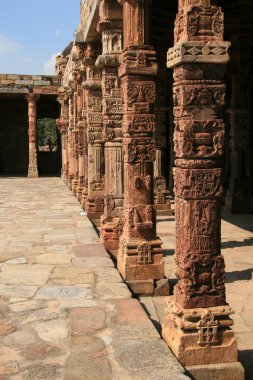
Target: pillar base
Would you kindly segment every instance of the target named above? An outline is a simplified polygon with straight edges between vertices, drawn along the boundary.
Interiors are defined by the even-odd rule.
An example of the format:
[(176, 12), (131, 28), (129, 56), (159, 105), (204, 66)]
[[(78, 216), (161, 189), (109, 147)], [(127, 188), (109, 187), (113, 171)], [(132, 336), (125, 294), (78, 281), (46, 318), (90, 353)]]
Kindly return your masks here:
[(143, 296), (168, 296), (169, 292), (169, 283), (167, 278), (165, 278), (157, 281), (151, 280), (147, 280), (126, 281), (126, 283), (131, 291), (134, 295)]
[(78, 182), (78, 180), (74, 179), (72, 181), (72, 191), (75, 196), (77, 196)]
[(163, 321), (162, 328), (162, 336), (179, 361), (185, 366), (191, 366), (211, 364), (233, 363), (237, 362), (237, 345), (233, 330), (229, 327), (233, 325), (233, 321), (229, 316), (235, 312), (227, 305), (207, 308), (183, 309), (172, 300), (169, 299), (168, 306), (168, 317)]
[(119, 246), (119, 240), (121, 235), (122, 235), (124, 223), (123, 219), (118, 217), (105, 217), (104, 214), (101, 218), (101, 241), (104, 245), (106, 249), (110, 252), (116, 257), (117, 257)]
[(83, 187), (79, 186), (78, 186), (77, 190), (77, 194), (76, 195), (78, 199), (79, 203), (80, 202), (81, 204), (82, 200)]
[(118, 252), (117, 263), (118, 269), (121, 274), (126, 281), (155, 280), (164, 279), (164, 263), (161, 245), (162, 244), (161, 240), (157, 238), (151, 241), (147, 241), (127, 238), (123, 235), (120, 240), (119, 253)]
[(87, 215), (92, 221), (95, 225), (99, 227), (101, 223), (100, 220), (104, 212), (104, 196), (87, 196), (86, 199), (85, 203), (85, 207), (87, 214)]
[(187, 371), (192, 375), (195, 380), (214, 380), (212, 379), (219, 380), (245, 380), (245, 375), (244, 368), (240, 362), (235, 362), (231, 363), (211, 364), (204, 365), (186, 366)]
[(28, 178), (38, 178), (38, 169), (36, 168), (29, 168), (28, 171)]
[(174, 210), (171, 209), (171, 204), (154, 204), (154, 206), (156, 210), (156, 214), (162, 216), (174, 216), (175, 214)]

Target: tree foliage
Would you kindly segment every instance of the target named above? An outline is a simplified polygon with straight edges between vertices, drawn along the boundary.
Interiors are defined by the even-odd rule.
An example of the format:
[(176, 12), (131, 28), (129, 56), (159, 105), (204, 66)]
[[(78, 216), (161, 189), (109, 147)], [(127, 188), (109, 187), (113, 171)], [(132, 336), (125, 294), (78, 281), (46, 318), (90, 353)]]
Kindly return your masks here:
[(50, 151), (54, 151), (53, 150), (57, 145), (57, 130), (56, 123), (55, 119), (48, 118), (38, 119), (37, 123), (38, 143), (39, 147), (46, 146), (47, 146)]

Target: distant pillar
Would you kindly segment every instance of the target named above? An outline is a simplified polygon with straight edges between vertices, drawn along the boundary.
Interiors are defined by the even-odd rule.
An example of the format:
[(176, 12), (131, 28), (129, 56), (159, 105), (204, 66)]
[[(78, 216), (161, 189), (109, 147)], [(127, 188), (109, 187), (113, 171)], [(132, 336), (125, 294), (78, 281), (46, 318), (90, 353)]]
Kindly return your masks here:
[(221, 370), (221, 363), (229, 371), (231, 378), (243, 379), (243, 369), (237, 358), (237, 346), (232, 326), (234, 321), (229, 317), (234, 312), (226, 302), (224, 258), (221, 253), (221, 227), (220, 204), (222, 192), (222, 178), (221, 159), (223, 155), (225, 128), (222, 116), (225, 103), (224, 65), (229, 61), (228, 49), (231, 43), (223, 41), (223, 14), (220, 8), (211, 5), (210, 0), (194, 0), (194, 6), (192, 0), (179, 0), (179, 9), (175, 25), (175, 46), (168, 51), (168, 67), (174, 69), (174, 84), (173, 88), (174, 106), (174, 133), (175, 167), (174, 172), (176, 223), (176, 257), (178, 282), (175, 287), (174, 300), (168, 302), (168, 314), (163, 324), (163, 337), (181, 363), (198, 379), (194, 374), (202, 369), (202, 379), (210, 364), (217, 365), (212, 367), (212, 378), (224, 380)]
[(27, 98), (28, 102), (28, 114), (29, 128), (28, 132), (29, 140), (29, 159), (28, 174), (28, 178), (37, 178), (38, 176), (37, 154), (37, 103), (38, 97), (36, 94), (30, 93)]

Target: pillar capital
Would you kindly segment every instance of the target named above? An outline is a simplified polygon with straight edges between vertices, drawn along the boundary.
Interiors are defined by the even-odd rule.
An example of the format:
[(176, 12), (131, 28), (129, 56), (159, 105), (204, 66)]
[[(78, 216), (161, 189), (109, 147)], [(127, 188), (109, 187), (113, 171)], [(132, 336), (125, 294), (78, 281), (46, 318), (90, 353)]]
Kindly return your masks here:
[(36, 103), (39, 99), (40, 96), (38, 94), (30, 93), (26, 95), (26, 99), (28, 102), (32, 102)]

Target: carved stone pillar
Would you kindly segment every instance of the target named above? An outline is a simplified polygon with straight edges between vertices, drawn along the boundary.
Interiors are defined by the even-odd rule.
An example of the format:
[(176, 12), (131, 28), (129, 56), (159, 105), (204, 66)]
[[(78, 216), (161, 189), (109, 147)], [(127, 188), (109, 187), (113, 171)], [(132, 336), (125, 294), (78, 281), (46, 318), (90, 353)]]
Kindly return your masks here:
[(75, 164), (74, 160), (75, 160), (74, 156), (75, 152), (75, 143), (73, 129), (74, 131), (74, 125), (73, 106), (74, 108), (73, 101), (73, 92), (68, 95), (69, 100), (68, 111), (68, 185), (71, 190), (72, 190), (72, 182), (75, 178)]
[(28, 115), (29, 127), (28, 131), (29, 141), (29, 157), (28, 174), (28, 178), (37, 178), (38, 176), (37, 154), (37, 102), (38, 98), (37, 94), (29, 93), (27, 97), (28, 103)]
[(155, 109), (156, 123), (155, 133), (156, 153), (156, 158), (154, 164), (154, 204), (158, 215), (173, 215), (173, 212), (171, 208), (170, 198), (170, 194), (167, 187), (164, 169), (166, 144), (166, 112), (169, 110), (166, 106), (166, 101), (164, 93), (164, 81), (161, 76), (156, 83), (157, 92)]
[(68, 126), (67, 117), (68, 109), (67, 105), (66, 100), (67, 99), (66, 94), (63, 88), (59, 88), (59, 95), (57, 99), (57, 100), (60, 104), (61, 108), (60, 114), (60, 118), (56, 120), (56, 123), (59, 131), (61, 135), (61, 139), (62, 159), (62, 163), (61, 176), (64, 182), (66, 182), (68, 174), (68, 168), (67, 147), (67, 130)]
[(156, 155), (156, 149), (153, 134), (155, 127), (154, 105), (155, 101), (155, 76), (157, 72), (156, 55), (152, 47), (147, 45), (145, 39), (145, 13), (146, 1), (128, 1), (123, 1), (123, 19), (124, 47), (123, 60), (119, 70), (121, 81), (121, 87), (123, 99), (123, 140), (124, 162), (124, 212), (125, 222), (122, 237), (121, 235), (118, 257), (118, 269), (128, 284), (134, 288), (137, 282), (141, 293), (141, 284), (148, 280), (154, 286), (154, 281), (164, 278), (164, 264), (161, 246), (161, 241), (156, 234), (156, 214), (153, 203), (153, 165)]
[[(208, 371), (208, 365), (222, 363), (231, 371), (239, 371), (238, 379), (243, 379), (243, 369), (237, 361), (237, 346), (232, 328), (233, 322), (230, 316), (233, 311), (226, 302), (224, 278), (225, 272), (224, 258), (221, 254), (220, 243), (220, 200), (222, 192), (222, 179), (221, 158), (223, 154), (225, 127), (221, 117), (225, 96), (225, 86), (223, 80), (223, 69), (229, 58), (227, 51), (231, 43), (223, 41), (223, 14), (220, 8), (211, 5), (209, 0), (195, 0), (193, 5), (193, 0), (180, 0), (175, 26), (175, 45), (168, 53), (168, 67), (174, 69), (174, 129), (175, 165), (174, 173), (176, 204), (176, 260), (178, 267), (177, 274), (179, 281), (175, 288), (174, 300), (168, 303), (168, 315), (163, 324), (163, 337), (181, 363), (186, 366), (195, 377), (195, 365), (203, 365), (203, 371)], [(213, 370), (217, 379), (223, 378), (218, 364)]]
[(103, 136), (105, 144), (104, 155), (105, 153), (105, 202), (104, 213), (101, 219), (101, 239), (108, 250), (117, 256), (119, 245), (119, 238), (122, 234), (123, 224), (123, 168), (122, 145), (122, 102), (118, 71), (122, 50), (122, 29), (123, 25), (122, 14), (122, 7), (116, 1), (103, 0), (100, 4), (100, 21), (98, 25), (98, 31), (102, 33), (102, 42), (103, 46), (102, 55), (97, 58), (96, 66), (102, 70), (103, 121)]
[(75, 91), (73, 95), (73, 127), (74, 125), (73, 132), (73, 150), (74, 148), (73, 157), (73, 167), (74, 177), (72, 181), (72, 191), (76, 196), (79, 182), (79, 144), (78, 140), (79, 136), (79, 132), (77, 126), (77, 91), (75, 87)]
[(104, 154), (103, 131), (102, 101), (101, 70), (95, 67), (95, 60), (101, 51), (95, 43), (88, 43), (86, 49), (83, 61), (86, 68), (86, 80), (82, 83), (82, 87), (85, 89), (86, 103), (87, 127), (88, 157), (88, 194), (85, 201), (85, 208), (88, 216), (96, 225), (100, 225), (100, 218), (104, 210)]
[(67, 153), (66, 147), (67, 143), (66, 132), (66, 127), (62, 119), (60, 118), (56, 120), (57, 127), (60, 133), (61, 137), (61, 147), (62, 159), (61, 178), (65, 181), (66, 176), (67, 162), (67, 157), (66, 153)]
[[(84, 53), (87, 45), (82, 42), (75, 42), (75, 49), (72, 54), (72, 59), (75, 64), (73, 72), (73, 76), (76, 84), (76, 128), (78, 132), (78, 152), (79, 156), (78, 163), (79, 164), (78, 171), (78, 176), (77, 195), (78, 199), (82, 204), (83, 200), (83, 192), (85, 192), (85, 184), (87, 176), (87, 170), (86, 172), (87, 165), (86, 161), (88, 156), (85, 153), (86, 131), (87, 130), (86, 119), (85, 92), (81, 85), (85, 78), (86, 70), (83, 64)], [(85, 207), (85, 201), (84, 204)]]

